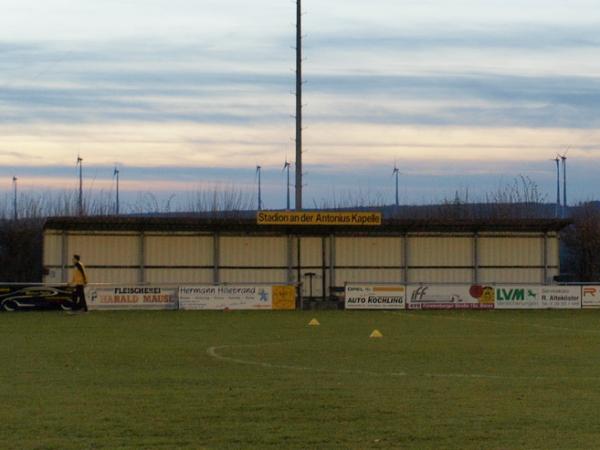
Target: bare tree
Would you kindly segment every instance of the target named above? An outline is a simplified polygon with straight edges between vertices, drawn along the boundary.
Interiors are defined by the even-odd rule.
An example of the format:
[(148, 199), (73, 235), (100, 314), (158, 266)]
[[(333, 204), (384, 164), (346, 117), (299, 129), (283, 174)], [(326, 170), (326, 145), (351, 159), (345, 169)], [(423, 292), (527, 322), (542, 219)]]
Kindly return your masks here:
[(384, 196), (381, 192), (361, 189), (358, 189), (354, 191), (344, 191), (341, 193), (337, 193), (334, 189), (331, 199), (322, 198), (318, 203), (317, 200), (313, 199), (313, 205), (315, 209), (346, 209), (369, 208), (376, 208), (385, 206)]
[(481, 199), (473, 198), (468, 189), (461, 191), (457, 190), (452, 198), (447, 198), (438, 204), (399, 207), (394, 209), (393, 218), (407, 218), (436, 220), (491, 220), (496, 219), (500, 220), (544, 218), (550, 217), (545, 195), (541, 194), (537, 184), (528, 177), (520, 175), (508, 184), (500, 186), (497, 190), (484, 194)]
[(185, 211), (193, 213), (226, 213), (231, 214), (242, 211), (254, 209), (256, 207), (255, 200), (253, 196), (233, 187), (220, 188), (216, 185), (213, 189), (204, 191), (196, 191), (189, 194), (185, 205)]
[(590, 202), (582, 204), (575, 208), (572, 216), (573, 224), (562, 232), (561, 239), (565, 249), (562, 264), (562, 270), (571, 274), (572, 278), (577, 281), (586, 282), (600, 281), (600, 208), (597, 203)]

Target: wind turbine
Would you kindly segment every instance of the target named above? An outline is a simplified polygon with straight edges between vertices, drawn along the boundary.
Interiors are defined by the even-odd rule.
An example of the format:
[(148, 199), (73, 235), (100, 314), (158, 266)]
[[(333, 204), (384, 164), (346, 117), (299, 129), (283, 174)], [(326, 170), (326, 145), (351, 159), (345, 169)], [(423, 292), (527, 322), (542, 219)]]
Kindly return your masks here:
[(395, 161), (392, 175), (394, 176), (395, 174), (395, 204), (397, 208), (399, 205), (399, 169), (397, 168), (397, 164)]
[(114, 169), (113, 176), (115, 179), (116, 177), (116, 202), (115, 209), (116, 215), (119, 215), (120, 206), (119, 201), (119, 176), (120, 172), (117, 165), (116, 164)]
[(78, 154), (76, 164), (79, 168), (79, 187), (78, 208), (78, 215), (82, 216), (83, 214), (83, 201), (82, 172), (82, 165), (83, 159)]
[(567, 154), (569, 150), (569, 148), (567, 148), (567, 149), (563, 155), (558, 155), (562, 161), (563, 181), (563, 216), (566, 216), (567, 212), (567, 177), (566, 168)]
[(292, 163), (288, 162), (287, 157), (286, 157), (282, 172), (287, 170), (287, 198), (286, 209), (290, 211), (290, 170), (291, 164)]
[(560, 159), (557, 155), (555, 158), (551, 159), (551, 161), (554, 161), (556, 165), (556, 195), (555, 216), (557, 219), (560, 215), (561, 206), (560, 201)]
[(256, 174), (258, 181), (258, 211), (262, 210), (262, 205), (261, 186), (261, 169), (262, 169), (260, 165), (256, 165)]
[(17, 180), (18, 180), (16, 176), (13, 176), (12, 180), (13, 184), (14, 197), (13, 200), (13, 210), (14, 208), (13, 214), (15, 222), (18, 218), (17, 201)]

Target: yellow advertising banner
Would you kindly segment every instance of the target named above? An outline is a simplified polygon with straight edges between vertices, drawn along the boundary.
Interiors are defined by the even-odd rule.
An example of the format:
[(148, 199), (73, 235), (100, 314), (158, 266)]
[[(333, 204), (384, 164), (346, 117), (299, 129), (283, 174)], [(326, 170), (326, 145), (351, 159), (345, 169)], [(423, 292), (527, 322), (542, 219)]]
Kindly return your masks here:
[(311, 212), (289, 211), (259, 211), (257, 214), (257, 224), (262, 225), (293, 225), (316, 226), (380, 226), (382, 223), (382, 214), (379, 212)]
[(272, 310), (295, 310), (296, 306), (296, 290), (294, 286), (285, 285), (287, 286), (272, 286)]

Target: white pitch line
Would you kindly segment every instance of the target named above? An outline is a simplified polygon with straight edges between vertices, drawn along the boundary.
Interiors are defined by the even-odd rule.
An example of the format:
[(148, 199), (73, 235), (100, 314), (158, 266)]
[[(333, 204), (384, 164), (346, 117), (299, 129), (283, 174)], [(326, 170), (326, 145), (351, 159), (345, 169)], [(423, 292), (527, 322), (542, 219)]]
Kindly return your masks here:
[(338, 369), (329, 369), (295, 365), (275, 364), (238, 358), (224, 356), (218, 353), (218, 350), (227, 348), (256, 347), (284, 344), (289, 342), (279, 342), (275, 343), (247, 344), (214, 346), (207, 348), (206, 352), (211, 357), (220, 361), (242, 365), (256, 366), (270, 369), (274, 369), (336, 374), (364, 375), (384, 377), (414, 377), (460, 379), (480, 379), (503, 380), (538, 380), (542, 381), (571, 380), (600, 380), (599, 376), (525, 376), (481, 374), (439, 373), (425, 373), (421, 375), (413, 376), (403, 372), (381, 372), (354, 370)]
[(397, 372), (385, 373), (368, 371), (340, 369), (336, 370), (303, 366), (291, 365), (273, 364), (264, 362), (248, 360), (220, 355), (217, 351), (221, 349), (239, 347), (257, 347), (269, 345), (276, 345), (282, 343), (266, 343), (262, 344), (255, 344), (214, 346), (207, 349), (207, 354), (215, 359), (236, 364), (250, 365), (273, 369), (278, 369), (327, 373), (350, 374), (359, 375), (382, 376), (388, 376), (403, 377), (407, 375), (403, 372)]

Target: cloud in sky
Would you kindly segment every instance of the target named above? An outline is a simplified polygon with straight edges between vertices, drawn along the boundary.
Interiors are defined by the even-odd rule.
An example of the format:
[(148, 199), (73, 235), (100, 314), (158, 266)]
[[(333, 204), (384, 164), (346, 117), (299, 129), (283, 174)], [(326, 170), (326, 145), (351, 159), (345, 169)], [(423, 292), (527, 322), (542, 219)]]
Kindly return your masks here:
[[(552, 189), (553, 168), (547, 159), (570, 145), (574, 178), (571, 192), (583, 200), (598, 190), (594, 168), (600, 156), (600, 66), (600, 13), (592, 1), (563, 2), (458, 0), (450, 6), (440, 0), (416, 2), (333, 0), (325, 6), (314, 0), (305, 0), (306, 51), (305, 122), (306, 165), (309, 197), (320, 198), (355, 187), (357, 178), (367, 190), (390, 189), (379, 174), (397, 158), (407, 169), (406, 201), (441, 197), (461, 186), (486, 186), (521, 173), (531, 173), (548, 192)], [(146, 186), (145, 177), (156, 177), (156, 191), (185, 191), (184, 184), (198, 172), (211, 183), (232, 183), (251, 191), (253, 167), (258, 163), (274, 173), (272, 207), (278, 207), (280, 166), (286, 156), (293, 158), (293, 87), (294, 4), (264, 0), (258, 2), (167, 0), (91, 1), (48, 0), (42, 3), (25, 0), (7, 6), (0, 20), (0, 163), (7, 175), (17, 170), (35, 186), (68, 184), (68, 175), (54, 172), (52, 167), (69, 167), (79, 152), (89, 167), (108, 167), (117, 161), (130, 168), (125, 190)]]

